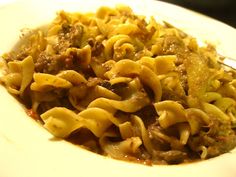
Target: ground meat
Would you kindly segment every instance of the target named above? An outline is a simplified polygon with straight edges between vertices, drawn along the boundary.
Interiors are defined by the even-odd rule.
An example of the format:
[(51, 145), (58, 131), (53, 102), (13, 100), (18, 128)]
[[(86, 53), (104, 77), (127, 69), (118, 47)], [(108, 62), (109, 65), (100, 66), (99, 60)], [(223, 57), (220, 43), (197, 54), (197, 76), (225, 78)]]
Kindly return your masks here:
[(123, 96), (125, 92), (126, 93), (128, 88), (128, 84), (126, 83), (118, 83), (113, 85), (109, 84), (111, 83), (105, 80), (102, 80), (104, 81), (99, 84), (99, 85), (106, 88), (110, 90), (118, 95), (122, 96), (122, 94)]
[(135, 114), (140, 117), (143, 121), (146, 127), (147, 127), (151, 124), (153, 124), (156, 120), (157, 114), (153, 105), (149, 105), (145, 107), (134, 113)]
[(56, 52), (57, 53), (61, 53), (65, 51), (67, 49), (71, 47), (81, 48), (81, 39), (83, 35), (83, 26), (81, 24), (77, 24), (73, 25), (67, 23), (63, 23), (65, 24), (62, 24), (62, 30), (59, 32), (58, 37), (58, 43), (54, 46), (53, 47)]
[(63, 37), (61, 38), (60, 38), (58, 43), (57, 44), (53, 46), (53, 48), (55, 52), (55, 53), (59, 54), (64, 51), (67, 51), (65, 50), (71, 47), (71, 42)]
[(159, 161), (161, 159), (165, 161), (169, 164), (177, 164), (183, 162), (187, 157), (187, 153), (181, 151), (176, 150), (172, 150), (168, 151), (154, 151), (154, 158), (155, 156), (154, 161), (156, 157)]
[(186, 99), (183, 95), (177, 94), (172, 90), (165, 88), (163, 88), (162, 93), (162, 100), (171, 100), (176, 101), (183, 105), (185, 107), (187, 107), (187, 103)]
[(65, 63), (64, 62), (61, 57), (61, 56), (57, 55), (51, 56), (45, 54), (47, 53), (43, 52), (42, 51), (38, 58), (35, 64), (35, 71), (38, 72), (54, 74), (58, 73), (63, 68)]
[(103, 80), (99, 85), (106, 88), (110, 90), (112, 89), (112, 86), (109, 81), (105, 80)]
[(163, 49), (163, 54), (167, 55), (171, 55), (181, 53), (185, 50), (186, 50), (186, 48), (182, 40), (175, 36), (167, 36), (164, 38)]
[(95, 57), (100, 55), (103, 51), (104, 50), (104, 46), (100, 41), (96, 41), (94, 38), (90, 38), (88, 41), (88, 44), (91, 46), (92, 50), (92, 56), (96, 56)]
[(53, 74), (57, 74), (59, 71), (66, 70), (74, 70), (78, 72), (83, 73), (86, 78), (91, 77), (96, 75), (94, 73), (90, 66), (84, 67), (81, 63), (77, 56), (76, 56), (72, 54), (68, 56), (61, 54), (59, 54), (51, 56), (52, 55), (47, 55), (46, 52), (41, 52), (35, 63), (35, 71), (37, 72)]
[(229, 151), (233, 149), (236, 145), (236, 135), (234, 134), (226, 136), (223, 136), (211, 137), (206, 134), (205, 134), (198, 135), (200, 136), (190, 138), (188, 143), (190, 147), (193, 151), (197, 151), (197, 149), (195, 149), (201, 145), (207, 147), (207, 158), (209, 158), (214, 157)]
[(69, 34), (69, 38), (72, 44), (72, 47), (80, 47), (81, 45), (81, 39), (83, 35), (84, 31), (84, 28), (81, 24), (77, 23), (79, 24), (75, 24), (74, 27), (73, 25)]
[(221, 136), (217, 137), (215, 142), (214, 145), (210, 146), (207, 150), (208, 150), (208, 157), (211, 158), (209, 157), (214, 157), (227, 152), (233, 149), (236, 145), (236, 137), (235, 135), (231, 135), (229, 136)]
[(134, 35), (133, 33), (134, 37), (137, 37), (143, 41), (146, 41), (150, 39), (154, 33), (155, 32), (154, 29), (151, 29), (151, 32), (148, 31), (146, 27), (147, 24), (145, 20), (144, 19), (140, 20), (142, 19), (136, 19), (136, 22), (139, 29), (140, 29), (138, 33), (137, 31)]
[(65, 139), (72, 143), (78, 145), (78, 144), (84, 148), (94, 152), (97, 153), (101, 154), (102, 152), (99, 144), (98, 143), (97, 138), (92, 132), (87, 130), (88, 129), (82, 128), (80, 130), (73, 132)]

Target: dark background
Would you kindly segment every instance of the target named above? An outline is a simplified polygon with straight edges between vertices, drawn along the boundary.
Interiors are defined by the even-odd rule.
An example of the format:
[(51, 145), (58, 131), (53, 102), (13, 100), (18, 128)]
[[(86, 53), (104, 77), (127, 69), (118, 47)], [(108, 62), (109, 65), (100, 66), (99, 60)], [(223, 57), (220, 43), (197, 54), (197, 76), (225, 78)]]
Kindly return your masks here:
[(185, 7), (209, 16), (219, 20), (223, 22), (236, 28), (236, 0), (160, 0), (163, 1), (175, 4)]

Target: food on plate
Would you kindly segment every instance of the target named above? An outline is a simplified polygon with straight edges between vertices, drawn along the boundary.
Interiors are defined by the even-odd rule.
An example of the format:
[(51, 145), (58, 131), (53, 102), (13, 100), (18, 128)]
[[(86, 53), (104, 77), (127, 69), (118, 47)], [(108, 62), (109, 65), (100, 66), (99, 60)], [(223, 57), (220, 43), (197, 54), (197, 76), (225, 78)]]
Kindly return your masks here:
[(79, 145), (91, 151), (118, 159), (139, 162), (146, 164), (176, 164), (211, 158), (230, 151), (236, 146), (236, 137), (235, 133), (236, 121), (236, 75), (234, 70), (226, 70), (218, 63), (219, 57), (214, 47), (210, 45), (203, 47), (199, 46), (196, 39), (190, 36), (166, 23), (157, 22), (153, 16), (147, 19), (143, 16), (137, 15), (127, 6), (118, 6), (114, 8), (108, 7), (101, 7), (94, 13), (80, 13), (60, 11), (55, 19), (48, 26), (30, 31), (17, 48), (3, 55), (6, 65), (6, 73), (1, 79), (2, 84), (25, 105), (28, 115), (39, 122), (56, 137), (62, 138)]

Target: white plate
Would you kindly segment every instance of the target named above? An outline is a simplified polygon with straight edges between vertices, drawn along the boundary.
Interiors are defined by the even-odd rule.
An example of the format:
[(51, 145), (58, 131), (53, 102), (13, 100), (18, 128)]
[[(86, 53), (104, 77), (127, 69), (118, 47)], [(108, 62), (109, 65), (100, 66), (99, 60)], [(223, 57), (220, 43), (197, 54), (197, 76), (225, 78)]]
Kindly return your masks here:
[[(26, 115), (23, 109), (15, 99), (7, 93), (5, 89), (0, 86), (0, 177), (76, 177), (90, 177), (111, 176), (109, 177), (133, 176), (137, 177), (141, 176), (154, 177), (189, 177), (187, 176), (196, 177), (202, 176), (207, 177), (236, 177), (236, 171), (235, 164), (236, 162), (236, 152), (234, 151), (206, 161), (182, 165), (164, 166), (153, 166), (151, 167), (112, 159), (89, 152), (64, 141), (53, 141), (52, 135)], [(157, 1), (127, 0), (88, 0), (84, 1), (62, 0), (43, 0), (39, 1), (22, 0), (0, 7), (0, 20), (1, 24), (0, 31), (0, 54), (9, 51), (19, 38), (21, 28), (28, 27), (30, 28), (39, 26), (51, 21), (55, 16), (55, 12), (62, 9), (72, 11), (95, 11), (99, 6), (104, 5), (113, 6), (116, 4), (126, 4), (132, 7), (135, 13), (146, 15), (153, 15), (159, 19), (163, 19), (169, 22), (202, 40), (206, 40), (215, 44), (220, 51), (224, 54), (236, 58), (236, 30), (222, 23), (204, 16), (173, 5)]]

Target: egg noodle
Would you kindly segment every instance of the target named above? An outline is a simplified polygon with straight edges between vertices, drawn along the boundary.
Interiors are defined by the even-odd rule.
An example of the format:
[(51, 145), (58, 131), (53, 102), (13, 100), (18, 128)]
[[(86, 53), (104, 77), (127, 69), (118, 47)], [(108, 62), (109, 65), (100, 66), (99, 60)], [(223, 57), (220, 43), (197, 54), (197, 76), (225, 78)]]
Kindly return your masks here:
[(62, 11), (58, 13), (56, 19), (44, 29), (37, 29), (28, 34), (27, 39), (16, 49), (4, 55), (7, 66), (7, 73), (0, 79), (10, 93), (18, 97), (26, 107), (29, 115), (42, 123), (44, 127), (56, 137), (62, 138), (77, 144), (91, 151), (118, 159), (140, 162), (147, 164), (175, 164), (214, 157), (231, 150), (236, 146), (235, 126), (236, 122), (236, 78), (235, 71), (223, 69), (217, 61), (219, 57), (214, 48), (210, 45), (203, 47), (198, 46), (196, 39), (166, 23), (159, 23), (152, 17), (147, 21), (144, 16), (135, 15), (129, 7), (123, 6), (118, 6), (114, 8), (102, 7), (94, 13), (70, 13)]

